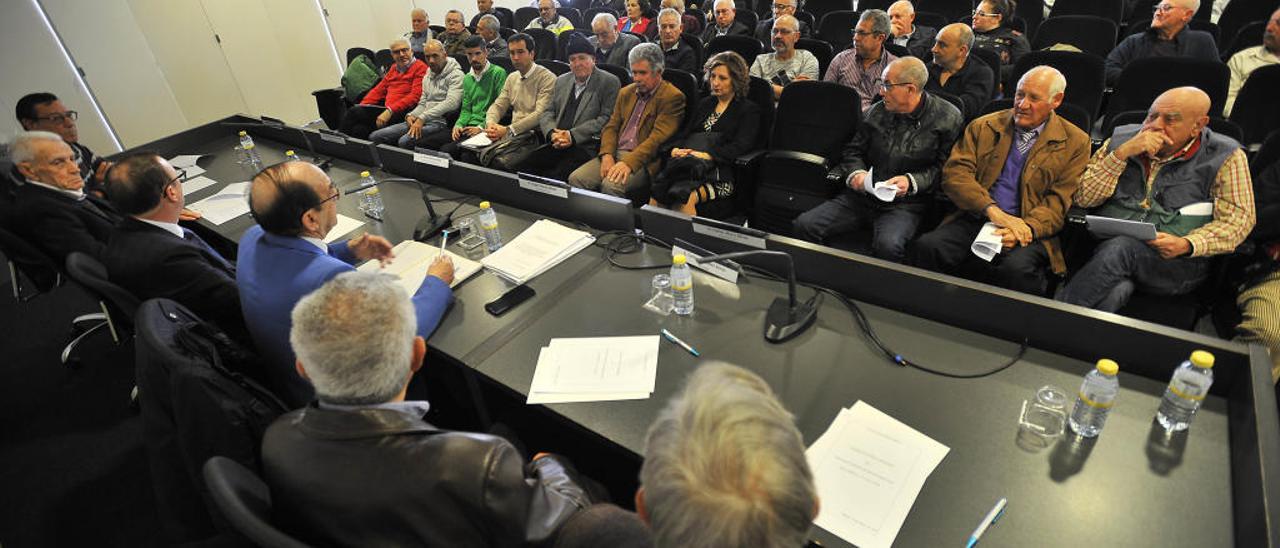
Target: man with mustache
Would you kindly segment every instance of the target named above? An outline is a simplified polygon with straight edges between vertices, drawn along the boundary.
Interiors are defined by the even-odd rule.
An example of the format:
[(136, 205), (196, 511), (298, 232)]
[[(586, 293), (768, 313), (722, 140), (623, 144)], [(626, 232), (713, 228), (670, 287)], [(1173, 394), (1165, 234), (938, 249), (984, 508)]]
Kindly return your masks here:
[(819, 75), (819, 64), (815, 56), (808, 51), (795, 49), (795, 44), (800, 37), (799, 21), (791, 15), (782, 15), (774, 20), (772, 38), (773, 52), (757, 56), (750, 70), (750, 75), (769, 81), (774, 89), (775, 100), (779, 99), (784, 86), (792, 81), (801, 80), (816, 80)]

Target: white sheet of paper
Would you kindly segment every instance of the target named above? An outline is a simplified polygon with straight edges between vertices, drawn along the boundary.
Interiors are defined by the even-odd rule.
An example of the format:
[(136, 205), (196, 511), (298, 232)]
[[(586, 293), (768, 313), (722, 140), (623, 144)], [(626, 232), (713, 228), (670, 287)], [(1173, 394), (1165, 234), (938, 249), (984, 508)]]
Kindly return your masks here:
[[(370, 260), (356, 268), (362, 272), (383, 272), (396, 276), (404, 289), (411, 295), (415, 294), (427, 276), (427, 270), (439, 252), (438, 247), (411, 240), (405, 240), (393, 247), (394, 260), (384, 268), (378, 260)], [(454, 280), (450, 287), (455, 287), (482, 269), (480, 263), (455, 254), (446, 250), (446, 254), (454, 262)]]
[(1196, 202), (1183, 207), (1178, 210), (1179, 214), (1193, 216), (1209, 216), (1213, 215), (1214, 209), (1214, 202)]
[[(558, 392), (540, 392), (531, 388), (527, 397), (526, 404), (566, 403), (646, 399), (652, 396), (652, 391), (631, 391), (576, 393)], [(540, 369), (546, 371), (552, 368), (551, 362), (554, 352), (548, 347), (543, 347), (540, 352), (535, 373)]]
[(472, 149), (478, 149), (492, 144), (492, 142), (485, 133), (481, 132), (459, 143), (461, 147)]
[(594, 237), (583, 231), (569, 228), (545, 219), (536, 222), (497, 251), (483, 258), (480, 263), (500, 276), (521, 285), (588, 246), (594, 241)]
[(860, 548), (887, 548), (891, 546), (926, 480), (949, 451), (947, 447), (859, 400), (850, 410), (842, 410), (827, 432), (806, 452), (814, 477), (822, 507), (815, 523)]
[(198, 160), (205, 155), (179, 155), (167, 160), (176, 169), (184, 169), (196, 166)]
[(204, 174), (206, 170), (198, 166), (193, 166), (182, 168), (183, 172), (182, 175), (184, 175), (187, 180)]
[(885, 202), (892, 202), (896, 197), (898, 189), (896, 185), (883, 181), (876, 182), (874, 178), (874, 168), (870, 168), (867, 172), (863, 180), (863, 189), (878, 199)]
[(216, 181), (202, 176), (199, 176), (187, 179), (181, 183), (182, 187), (183, 195), (187, 196), (194, 192), (198, 191), (211, 185), (216, 184)]
[(336, 225), (330, 230), (324, 239), (325, 243), (333, 243), (337, 241), (353, 231), (365, 225), (365, 223), (360, 220), (339, 214)]
[(200, 212), (204, 219), (216, 225), (220, 225), (239, 216), (249, 213), (250, 209), (247, 200), (247, 195), (250, 182), (241, 182), (227, 185), (217, 193), (209, 197), (187, 206), (191, 209)]
[(1002, 251), (1003, 247), (1002, 237), (993, 233), (999, 228), (993, 223), (987, 222), (980, 230), (972, 244), (971, 248), (972, 252), (980, 258), (988, 262), (992, 261), (994, 257)]
[(639, 393), (651, 394), (655, 388), (660, 337), (653, 336), (554, 339), (541, 351), (529, 391), (535, 403), (547, 403), (551, 397), (558, 401), (572, 401), (560, 398), (560, 395), (574, 396), (574, 401), (594, 401), (602, 399), (634, 399)]

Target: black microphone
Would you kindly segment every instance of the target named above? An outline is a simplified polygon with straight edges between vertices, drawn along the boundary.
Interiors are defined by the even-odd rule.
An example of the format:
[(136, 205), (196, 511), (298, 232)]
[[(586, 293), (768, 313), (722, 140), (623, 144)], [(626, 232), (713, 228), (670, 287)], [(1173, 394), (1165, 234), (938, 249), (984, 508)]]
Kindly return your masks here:
[(419, 186), (423, 200), (427, 210), (427, 215), (418, 221), (414, 231), (414, 241), (424, 241), (433, 237), (440, 232), (451, 225), (451, 215), (440, 216), (435, 212), (432, 201), (427, 192), (429, 185), (424, 182), (410, 178), (396, 178), (379, 179), (372, 183), (363, 184), (351, 189), (344, 191), (343, 195), (349, 195), (361, 192), (375, 186), (389, 182), (396, 182), (411, 183)]
[(290, 126), (281, 120), (262, 115), (263, 122), (223, 122), (220, 124), (226, 126), (249, 127), (254, 127), (274, 129), (280, 129), (289, 128), (297, 130), (299, 132), (306, 147), (311, 156), (310, 164), (311, 162), (322, 170), (327, 172), (331, 166), (332, 158), (323, 158), (318, 155), (312, 143), (304, 129), (296, 126)]
[(808, 302), (799, 302), (797, 298), (797, 283), (794, 263), (790, 255), (781, 251), (759, 250), (748, 250), (712, 255), (696, 259), (699, 264), (714, 263), (742, 257), (759, 256), (780, 257), (785, 259), (789, 294), (787, 299), (777, 298), (772, 302), (765, 317), (764, 338), (770, 343), (781, 343), (798, 335), (811, 325), (816, 318), (817, 307), (821, 301), (821, 293), (816, 293)]

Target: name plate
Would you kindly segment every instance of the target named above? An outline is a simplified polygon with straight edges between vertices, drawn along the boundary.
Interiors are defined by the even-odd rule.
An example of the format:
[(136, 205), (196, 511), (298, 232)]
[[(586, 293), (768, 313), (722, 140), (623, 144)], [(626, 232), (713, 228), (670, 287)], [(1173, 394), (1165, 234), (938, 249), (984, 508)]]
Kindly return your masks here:
[(347, 142), (346, 138), (339, 134), (335, 134), (323, 131), (320, 131), (319, 133), (321, 140), (332, 143), (340, 145), (345, 145)]
[(699, 261), (699, 255), (684, 249), (677, 245), (672, 247), (672, 256), (684, 254), (688, 264), (712, 275), (732, 283), (737, 284), (738, 272), (725, 264), (720, 262), (715, 263), (703, 264)]
[(699, 234), (759, 249), (766, 249), (766, 242), (764, 236), (757, 236), (695, 222), (692, 225), (693, 232)]
[(549, 184), (531, 180), (519, 178), (519, 186), (523, 189), (548, 195), (564, 199), (568, 199), (569, 191), (568, 187)]
[(413, 158), (415, 162), (446, 169), (449, 167), (451, 158), (444, 156), (439, 156), (423, 153), (414, 153)]

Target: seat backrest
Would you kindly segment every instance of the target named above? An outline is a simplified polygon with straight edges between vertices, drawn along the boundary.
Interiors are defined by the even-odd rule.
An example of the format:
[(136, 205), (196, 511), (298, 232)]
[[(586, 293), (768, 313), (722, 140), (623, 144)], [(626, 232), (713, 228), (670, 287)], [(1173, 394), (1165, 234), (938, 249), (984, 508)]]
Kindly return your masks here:
[(1277, 101), (1277, 90), (1280, 90), (1280, 65), (1269, 65), (1255, 69), (1248, 77), (1239, 92), (1233, 105), (1230, 119), (1243, 129), (1246, 145), (1252, 145), (1260, 143), (1270, 131), (1280, 126), (1280, 101)]
[(606, 7), (594, 7), (585, 10), (582, 15), (584, 26), (583, 28), (590, 29), (590, 26), (596, 15), (600, 13), (608, 13), (612, 15), (616, 18), (619, 18), (619, 14), (614, 9)]
[[(962, 17), (972, 14), (975, 6), (975, 2), (968, 0), (921, 0), (914, 3), (917, 10), (923, 10), (941, 14), (950, 21), (957, 21)], [(1018, 2), (1019, 6), (1027, 2)]]
[(803, 10), (798, 10), (793, 14), (800, 22), (808, 26), (811, 31), (816, 28), (817, 19), (813, 13)]
[[(1053, 67), (1063, 74), (1068, 84), (1064, 96), (1064, 102), (1079, 106), (1089, 114), (1091, 118), (1096, 117), (1100, 109), (1105, 87), (1105, 62), (1102, 58), (1092, 54), (1068, 51), (1032, 51), (1023, 55), (1015, 65), (1009, 81), (1014, 87), (1023, 74), (1032, 68), (1042, 65)], [(1012, 95), (1012, 90), (1006, 90), (1006, 95)]]
[(498, 17), (499, 21), (503, 28), (510, 28), (514, 27), (514, 13), (510, 8), (502, 7), (495, 7), (493, 9), (496, 13), (496, 17)]
[(1182, 86), (1194, 86), (1208, 94), (1211, 100), (1210, 116), (1220, 116), (1225, 102), (1230, 71), (1221, 61), (1170, 57), (1150, 57), (1136, 59), (1123, 69), (1114, 87), (1115, 91), (1109, 99), (1108, 113), (1115, 113), (1131, 110), (1146, 110), (1158, 95), (1169, 89)]
[(600, 69), (613, 75), (618, 78), (622, 87), (624, 87), (632, 83), (633, 81), (628, 69), (621, 66), (605, 63), (595, 65)]
[[(684, 94), (686, 102), (685, 113), (686, 118), (691, 115), (699, 100), (698, 83), (698, 78), (694, 75), (688, 72), (681, 70), (672, 68), (668, 68), (663, 71), (662, 75), (664, 80), (670, 83), (678, 89)], [(683, 119), (680, 127), (683, 127)]]
[(461, 70), (465, 73), (470, 72), (470, 64), (468, 59), (465, 53), (455, 53), (450, 56), (458, 63)]
[(917, 11), (914, 24), (918, 26), (927, 26), (932, 28), (937, 31), (951, 22), (946, 17), (938, 13), (923, 11)]
[(834, 55), (832, 46), (828, 43), (821, 40), (809, 38), (799, 38), (795, 45), (796, 49), (809, 51), (816, 57), (819, 64), (819, 79), (823, 78), (830, 63)]
[(828, 13), (836, 11), (852, 9), (852, 0), (809, 0), (804, 3), (803, 9), (813, 14), (820, 21)]
[(307, 546), (276, 528), (270, 523), (271, 505), (270, 492), (265, 483), (251, 471), (232, 460), (224, 457), (216, 456), (209, 459), (203, 467), (204, 479), (218, 508), (236, 530), (257, 545), (269, 548), (303, 548)]
[[(1028, 40), (1038, 32), (1039, 27), (1045, 19), (1043, 9), (1043, 2), (1017, 2), (1013, 9), (1015, 17), (1022, 19), (1024, 26), (1024, 30), (1022, 31)], [(920, 18), (917, 14), (917, 22)]]
[(531, 21), (539, 16), (538, 8), (530, 6), (524, 6), (515, 10), (514, 15), (514, 23), (513, 28), (518, 31), (521, 31), (525, 29)]
[(557, 13), (562, 17), (568, 19), (575, 29), (590, 29), (589, 22), (584, 20), (582, 14), (578, 9), (570, 7), (561, 7), (557, 9)]
[(1041, 24), (1031, 44), (1031, 50), (1040, 50), (1060, 43), (1073, 45), (1085, 52), (1102, 57), (1106, 57), (1116, 45), (1118, 26), (1113, 20), (1091, 15), (1052, 16)]
[(1049, 18), (1044, 21), (1044, 24), (1055, 17), (1073, 15), (1089, 15), (1101, 17), (1108, 19), (1119, 25), (1123, 18), (1125, 5), (1125, 1), (1109, 0), (1057, 0), (1052, 7)]
[(366, 55), (371, 62), (375, 59), (375, 54), (373, 50), (361, 47), (354, 47), (348, 49), (346, 53), (346, 64), (349, 65), (354, 59), (360, 55)]
[(754, 12), (742, 10), (738, 10), (735, 14), (735, 21), (744, 24), (751, 32), (753, 34), (761, 18)]
[(394, 59), (389, 49), (381, 49), (376, 52), (374, 59), (375, 63), (378, 67), (381, 74), (385, 74), (388, 69), (394, 64)]
[(762, 47), (759, 41), (751, 36), (726, 35), (713, 38), (704, 48), (704, 52), (707, 58), (723, 51), (734, 51), (742, 56), (748, 67), (752, 65), (756, 57), (761, 53)]
[[(770, 142), (770, 149), (796, 151), (831, 158), (851, 138), (861, 119), (861, 103), (857, 92), (851, 88), (830, 82), (812, 81), (796, 81), (785, 87), (777, 105)], [(826, 108), (813, 108), (823, 104)]]
[(1267, 21), (1255, 21), (1242, 26), (1234, 36), (1229, 37), (1225, 35), (1223, 37), (1224, 41), (1229, 40), (1229, 42), (1225, 48), (1222, 48), (1222, 60), (1227, 61), (1232, 56), (1242, 50), (1254, 46), (1262, 45)]
[(698, 68), (701, 69), (707, 59), (702, 42), (699, 36), (689, 33), (683, 33), (680, 38), (682, 42), (693, 50)]
[(19, 272), (32, 282), (37, 290), (42, 293), (50, 290), (57, 285), (60, 270), (53, 261), (44, 252), (32, 245), (26, 240), (9, 231), (5, 227), (0, 227), (0, 252), (11, 262)]
[[(514, 71), (514, 67), (509, 57), (489, 57), (488, 61), (503, 68), (509, 76)], [(464, 67), (470, 67), (468, 65), (464, 65)], [(467, 70), (471, 70), (468, 68), (464, 69)]]
[(534, 44), (534, 52), (535, 59), (552, 59), (556, 58), (557, 44), (557, 35), (553, 32), (545, 29), (537, 28), (533, 28), (520, 31), (532, 37)]
[(70, 278), (86, 288), (99, 299), (105, 302), (112, 313), (113, 319), (126, 321), (132, 324), (140, 302), (135, 295), (109, 280), (106, 268), (100, 261), (82, 252), (75, 251), (68, 254), (66, 261), (66, 272)]
[(993, 89), (993, 95), (999, 95), (1001, 79), (1001, 61), (998, 53), (990, 49), (975, 49), (970, 50), (970, 59), (976, 58), (987, 64), (988, 68), (992, 70)]
[(831, 44), (834, 51), (841, 51), (852, 43), (852, 34), (859, 17), (859, 12), (846, 9), (834, 11), (822, 16), (816, 30), (816, 37)]
[(1280, 129), (1272, 131), (1263, 141), (1261, 146), (1250, 161), (1250, 169), (1255, 183), (1257, 182), (1261, 173), (1275, 163), (1280, 159)]
[(570, 72), (570, 66), (566, 62), (554, 59), (542, 59), (534, 61), (539, 65), (543, 66), (557, 76)]
[[(1226, 4), (1217, 22), (1223, 37), (1234, 37), (1248, 23), (1256, 21), (1266, 21), (1270, 19), (1271, 15), (1277, 7), (1275, 1), (1261, 1), (1235, 0)], [(1203, 3), (1200, 12), (1211, 12), (1207, 7), (1207, 3)]]

